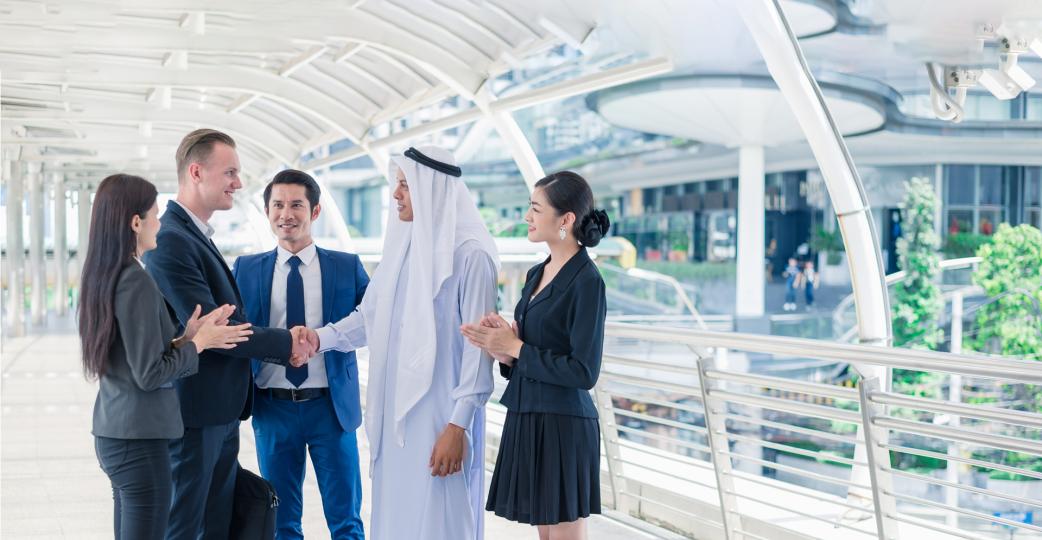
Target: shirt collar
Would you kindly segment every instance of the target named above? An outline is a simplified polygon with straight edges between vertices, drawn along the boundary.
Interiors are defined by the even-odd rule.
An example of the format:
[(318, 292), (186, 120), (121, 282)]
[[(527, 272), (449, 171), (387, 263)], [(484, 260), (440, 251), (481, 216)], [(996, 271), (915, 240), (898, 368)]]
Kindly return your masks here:
[(187, 214), (200, 231), (203, 233), (206, 238), (211, 238), (215, 231), (210, 225), (202, 220), (183, 204), (175, 199), (174, 202), (180, 206)]
[(276, 247), (277, 257), (277, 264), (281, 265), (286, 264), (289, 259), (295, 255), (300, 258), (301, 262), (306, 266), (309, 266), (315, 259), (317, 255), (317, 248), (313, 242), (296, 253), (291, 253), (280, 245)]

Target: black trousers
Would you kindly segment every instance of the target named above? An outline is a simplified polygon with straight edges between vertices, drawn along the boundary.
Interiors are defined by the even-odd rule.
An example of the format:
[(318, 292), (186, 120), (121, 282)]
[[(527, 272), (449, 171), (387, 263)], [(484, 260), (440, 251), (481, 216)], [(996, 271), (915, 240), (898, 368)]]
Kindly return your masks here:
[(169, 516), (172, 493), (171, 468), (168, 445), (169, 441), (165, 439), (119, 439), (95, 436), (95, 447), (100, 466), (108, 476), (112, 485), (114, 505), (114, 536), (116, 540), (160, 540), (165, 537)]
[(168, 447), (171, 462), (172, 480), (174, 491), (166, 540), (226, 540), (229, 536), (234, 498), (235, 482), (238, 469), (239, 437), (239, 420), (228, 424), (212, 425), (197, 428), (185, 427), (183, 438), (170, 440)]

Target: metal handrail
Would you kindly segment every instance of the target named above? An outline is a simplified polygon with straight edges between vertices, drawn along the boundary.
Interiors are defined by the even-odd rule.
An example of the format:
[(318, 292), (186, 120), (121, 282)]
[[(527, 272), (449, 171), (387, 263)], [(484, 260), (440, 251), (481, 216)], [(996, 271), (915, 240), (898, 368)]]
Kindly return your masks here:
[[(947, 259), (939, 261), (938, 268), (940, 271), (961, 269), (966, 268), (971, 268), (979, 264), (983, 260), (979, 257), (974, 256), (954, 259)], [(854, 304), (855, 296), (851, 293), (844, 297), (833, 310), (832, 316), (834, 326), (837, 330), (842, 327), (844, 313)], [(886, 275), (884, 279), (888, 291), (891, 286), (904, 280), (907, 275), (906, 271), (902, 270)], [(842, 334), (840, 341), (849, 342), (856, 334), (856, 325), (853, 329), (849, 329)]]
[(861, 363), (894, 368), (924, 371), (936, 371), (991, 379), (1012, 380), (1042, 385), (1042, 370), (1037, 362), (977, 354), (958, 354), (899, 348), (887, 348), (858, 344), (828, 342), (810, 339), (730, 332), (657, 328), (621, 323), (607, 323), (605, 337), (640, 339), (686, 345), (693, 347), (719, 348), (842, 362)]
[[(1008, 504), (1031, 504), (1042, 507), (1042, 500), (959, 483), (957, 476), (942, 481), (910, 474), (894, 474), (888, 450), (977, 466), (1038, 479), (1042, 475), (1029, 469), (950, 453), (953, 445), (985, 448), (1042, 456), (1042, 443), (1018, 432), (995, 431), (915, 421), (893, 416), (888, 408), (905, 408), (1019, 428), (1042, 429), (1042, 415), (985, 405), (972, 405), (882, 391), (876, 378), (863, 379), (859, 391), (845, 387), (736, 371), (714, 365), (715, 356), (733, 351), (920, 370), (1031, 384), (1042, 382), (1042, 370), (1036, 362), (1017, 359), (827, 342), (800, 338), (669, 328), (609, 322), (606, 326), (609, 347), (613, 338), (687, 346), (698, 367), (683, 367), (684, 360), (667, 363), (661, 358), (645, 361), (612, 354), (604, 357), (609, 381), (612, 363), (620, 359), (626, 368), (645, 369), (650, 379), (630, 378), (625, 381), (654, 389), (663, 383), (653, 380), (657, 370), (663, 378), (687, 372), (698, 375), (698, 386), (670, 385), (677, 395), (694, 397), (701, 393), (708, 446), (677, 439), (675, 430), (658, 431), (648, 439), (640, 439), (639, 430), (622, 426), (620, 430), (637, 438), (623, 443), (630, 453), (647, 447), (647, 457), (631, 454), (614, 458), (622, 499), (627, 499), (625, 465), (634, 475), (645, 469), (661, 471), (670, 467), (662, 462), (651, 468), (643, 461), (653, 455), (672, 462), (689, 464), (708, 454), (715, 474), (723, 528), (732, 538), (738, 536), (751, 508), (735, 500), (754, 501), (791, 513), (797, 521), (769, 522), (767, 526), (802, 534), (811, 532), (798, 524), (804, 518), (882, 538), (904, 537), (906, 530), (957, 531), (949, 520), (947, 525), (907, 516), (895, 502), (917, 504), (921, 499), (894, 489), (890, 477), (925, 481), (941, 489), (970, 492), (976, 497), (993, 497)], [(807, 496), (835, 504), (829, 514), (774, 503), (778, 494), (797, 491), (780, 479), (751, 477), (738, 466), (743, 463), (784, 473), (792, 481), (837, 486), (865, 493), (876, 508), (859, 506), (859, 498), (831, 500), (836, 488), (803, 488), (814, 492)], [(822, 441), (871, 448), (868, 461), (835, 454), (835, 446), (813, 449), (781, 443), (764, 436), (764, 427)], [(621, 416), (634, 416), (651, 422), (653, 413), (667, 417), (662, 424), (689, 430), (691, 425), (675, 421), (670, 410), (692, 409), (660, 395), (647, 398), (660, 412), (636, 413), (617, 411)], [(888, 432), (949, 441), (949, 454), (891, 444)], [(779, 463), (756, 447), (819, 461), (821, 467), (855, 467), (821, 472), (796, 464)], [(799, 418), (856, 426), (859, 436), (809, 429)], [(776, 391), (841, 400), (858, 406), (854, 409), (815, 404), (775, 395)], [(877, 532), (866, 530), (841, 517), (830, 517), (835, 510), (876, 517)], [(984, 512), (952, 505), (950, 495), (946, 504), (929, 501), (931, 506), (955, 515), (984, 519)], [(735, 484), (744, 478), (766, 488), (777, 487), (777, 494), (747, 492)], [(642, 390), (624, 390), (618, 396), (640, 402)], [(594, 389), (609, 402), (614, 397), (610, 385)], [(870, 478), (847, 476), (866, 466), (871, 473)], [(650, 452), (655, 444), (669, 449), (675, 456)], [(703, 454), (684, 454), (693, 445)], [(989, 523), (1016, 523), (1007, 517)], [(641, 517), (641, 509), (630, 507), (628, 511)], [(1039, 527), (1027, 524), (1019, 528), (1034, 531)], [(708, 486), (712, 481), (691, 479)]]

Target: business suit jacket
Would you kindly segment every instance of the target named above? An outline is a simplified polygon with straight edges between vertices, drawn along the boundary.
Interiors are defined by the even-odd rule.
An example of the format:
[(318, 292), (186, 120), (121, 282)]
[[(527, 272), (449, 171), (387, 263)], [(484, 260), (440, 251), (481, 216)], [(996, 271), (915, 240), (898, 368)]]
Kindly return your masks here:
[[(234, 304), (237, 308), (229, 319), (229, 325), (242, 324), (248, 320), (242, 310), (242, 302), (232, 274), (217, 248), (197, 227), (183, 208), (171, 200), (161, 219), (161, 228), (157, 238), (157, 248), (146, 254), (146, 267), (182, 324), (190, 317), (196, 305), (201, 305), (203, 315), (223, 304)], [(240, 343), (233, 349), (204, 351), (199, 357), (199, 373), (176, 382), (185, 427), (199, 428), (204, 426), (227, 424), (237, 419), (246, 420), (252, 411), (252, 372), (248, 359), (261, 357), (264, 361), (286, 365), (291, 354), (292, 344), (289, 330), (260, 327), (252, 327), (253, 333), (248, 341)]]
[(170, 439), (182, 437), (184, 431), (177, 394), (170, 382), (177, 378), (194, 374), (198, 368), (198, 355), (194, 344), (189, 343), (175, 349), (171, 344), (176, 332), (175, 319), (154, 281), (137, 262), (131, 262), (120, 271), (114, 295), (114, 312), (118, 335), (109, 351), (107, 369), (100, 378), (99, 391), (94, 407), (92, 432), (95, 436), (124, 439)]
[[(321, 273), (323, 325), (340, 320), (352, 313), (361, 301), (369, 281), (368, 276), (359, 258), (354, 254), (316, 248)], [(240, 256), (235, 262), (233, 272), (244, 302), (244, 311), (249, 321), (256, 325), (268, 325), (270, 320), (270, 308), (274, 269), (277, 259), (277, 249), (261, 254)], [(324, 353), (325, 368), (335, 412), (342, 428), (346, 431), (354, 431), (361, 423), (358, 375), (355, 353), (330, 350)], [(261, 361), (253, 360), (253, 373), (255, 377), (261, 368)]]
[(532, 300), (531, 295), (540, 282), (544, 268), (549, 259), (532, 268), (528, 273), (521, 300), (515, 308), (514, 318), (518, 323), (523, 344), (519, 357), (511, 368), (500, 363), (500, 373), (510, 381), (500, 401), (508, 410), (517, 413), (537, 412), (597, 418), (597, 411), (589, 392), (597, 382), (602, 358), (604, 327), (606, 312), (605, 286), (596, 266), (589, 257), (585, 248), (581, 248), (564, 266), (547, 286)]

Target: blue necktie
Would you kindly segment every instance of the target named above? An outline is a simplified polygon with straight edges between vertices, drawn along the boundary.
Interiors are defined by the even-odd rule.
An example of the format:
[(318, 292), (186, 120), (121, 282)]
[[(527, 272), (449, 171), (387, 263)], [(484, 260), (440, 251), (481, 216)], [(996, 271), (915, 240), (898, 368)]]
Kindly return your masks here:
[[(302, 261), (299, 257), (293, 256), (288, 261), (290, 268), (286, 285), (286, 328), (291, 329), (297, 326), (306, 326), (303, 280), (299, 268)], [(298, 367), (287, 365), (285, 376), (289, 382), (298, 387), (308, 378), (308, 364)]]

